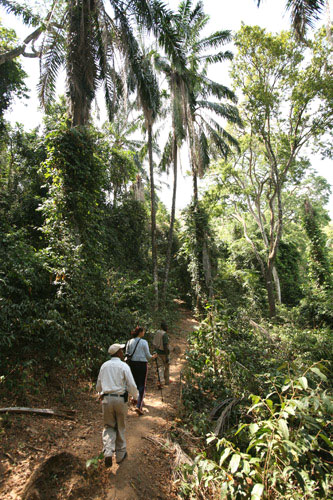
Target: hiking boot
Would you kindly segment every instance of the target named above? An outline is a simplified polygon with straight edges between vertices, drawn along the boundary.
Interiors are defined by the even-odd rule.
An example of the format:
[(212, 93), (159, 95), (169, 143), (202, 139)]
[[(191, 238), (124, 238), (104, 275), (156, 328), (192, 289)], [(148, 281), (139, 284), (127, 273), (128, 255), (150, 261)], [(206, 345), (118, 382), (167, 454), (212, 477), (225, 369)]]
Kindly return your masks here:
[(145, 413), (139, 408), (135, 408), (136, 413), (138, 413), (138, 415), (142, 415)]
[(106, 456), (105, 459), (105, 467), (109, 468), (110, 467), (112, 466), (112, 456)]
[(125, 452), (124, 456), (119, 460), (116, 461), (117, 464), (119, 464), (123, 462), (127, 457), (127, 452)]

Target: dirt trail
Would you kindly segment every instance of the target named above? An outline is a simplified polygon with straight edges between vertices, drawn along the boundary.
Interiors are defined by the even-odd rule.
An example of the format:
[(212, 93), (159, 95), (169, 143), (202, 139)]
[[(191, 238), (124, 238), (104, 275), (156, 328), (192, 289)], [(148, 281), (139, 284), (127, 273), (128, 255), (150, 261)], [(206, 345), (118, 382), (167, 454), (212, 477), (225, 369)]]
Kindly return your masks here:
[[(157, 385), (155, 365), (150, 362), (146, 397), (143, 416), (138, 416), (133, 410), (129, 411), (127, 422), (127, 441), (128, 457), (120, 466), (114, 463), (111, 469), (106, 469), (103, 461), (96, 461), (96, 467), (92, 466), (86, 472), (85, 461), (101, 454), (101, 436), (102, 426), (101, 409), (91, 388), (82, 387), (71, 396), (72, 408), (78, 409), (75, 422), (29, 416), (9, 416), (5, 428), (0, 436), (2, 447), (0, 454), (0, 499), (7, 500), (136, 500), (160, 500), (176, 498), (172, 481), (171, 459), (169, 454), (148, 438), (158, 438), (166, 434), (173, 424), (179, 407), (180, 375), (184, 360), (184, 353), (186, 345), (186, 333), (192, 330), (196, 323), (187, 310), (180, 309), (181, 316), (177, 326), (170, 334), (171, 355), (170, 386), (163, 388), (163, 403)], [(55, 403), (49, 399), (48, 405), (54, 407)], [(39, 405), (44, 403), (39, 400)]]

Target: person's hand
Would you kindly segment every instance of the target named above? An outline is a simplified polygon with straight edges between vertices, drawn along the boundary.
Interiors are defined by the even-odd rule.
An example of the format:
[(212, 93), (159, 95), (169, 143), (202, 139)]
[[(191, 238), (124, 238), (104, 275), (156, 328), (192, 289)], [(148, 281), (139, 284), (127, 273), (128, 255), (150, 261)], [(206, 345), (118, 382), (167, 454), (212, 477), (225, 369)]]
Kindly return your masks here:
[(158, 355), (157, 353), (154, 353), (152, 356), (153, 359), (156, 359)]

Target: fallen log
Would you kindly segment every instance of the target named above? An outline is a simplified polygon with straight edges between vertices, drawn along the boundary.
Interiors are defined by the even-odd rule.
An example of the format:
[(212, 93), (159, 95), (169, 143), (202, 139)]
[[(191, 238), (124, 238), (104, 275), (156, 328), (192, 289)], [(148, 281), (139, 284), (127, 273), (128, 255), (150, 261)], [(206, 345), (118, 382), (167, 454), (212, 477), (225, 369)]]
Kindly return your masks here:
[[(35, 414), (43, 416), (49, 416), (62, 418), (72, 420), (74, 420), (74, 417), (69, 414), (65, 411), (61, 411), (50, 409), (31, 408), (27, 407), (9, 407), (7, 408), (0, 408), (0, 413), (12, 413)], [(70, 414), (71, 410), (69, 410)]]

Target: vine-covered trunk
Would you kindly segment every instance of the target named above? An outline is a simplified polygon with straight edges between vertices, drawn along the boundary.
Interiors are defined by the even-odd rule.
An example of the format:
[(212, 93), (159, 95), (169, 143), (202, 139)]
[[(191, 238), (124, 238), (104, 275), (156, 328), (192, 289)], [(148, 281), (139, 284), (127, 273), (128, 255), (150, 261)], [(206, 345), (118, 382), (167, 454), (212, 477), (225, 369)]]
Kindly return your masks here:
[(154, 295), (154, 306), (155, 310), (158, 310), (158, 303), (159, 299), (158, 294), (158, 274), (157, 259), (156, 236), (156, 218), (155, 197), (154, 174), (153, 160), (152, 147), (152, 124), (148, 122), (148, 152), (149, 158), (150, 178), (151, 212), (151, 234), (152, 256), (153, 273)]
[(173, 176), (174, 174), (173, 190), (172, 203), (170, 219), (170, 224), (168, 238), (168, 246), (167, 251), (165, 271), (163, 291), (163, 303), (165, 303), (168, 284), (168, 279), (170, 267), (171, 260), (171, 256), (173, 237), (173, 232), (175, 217), (176, 200), (177, 184), (177, 172), (178, 168), (177, 161), (178, 151), (176, 134), (174, 132), (173, 139)]
[(196, 172), (193, 168), (192, 172), (193, 188), (193, 198), (194, 206), (196, 207), (198, 204), (198, 191), (197, 174)]

